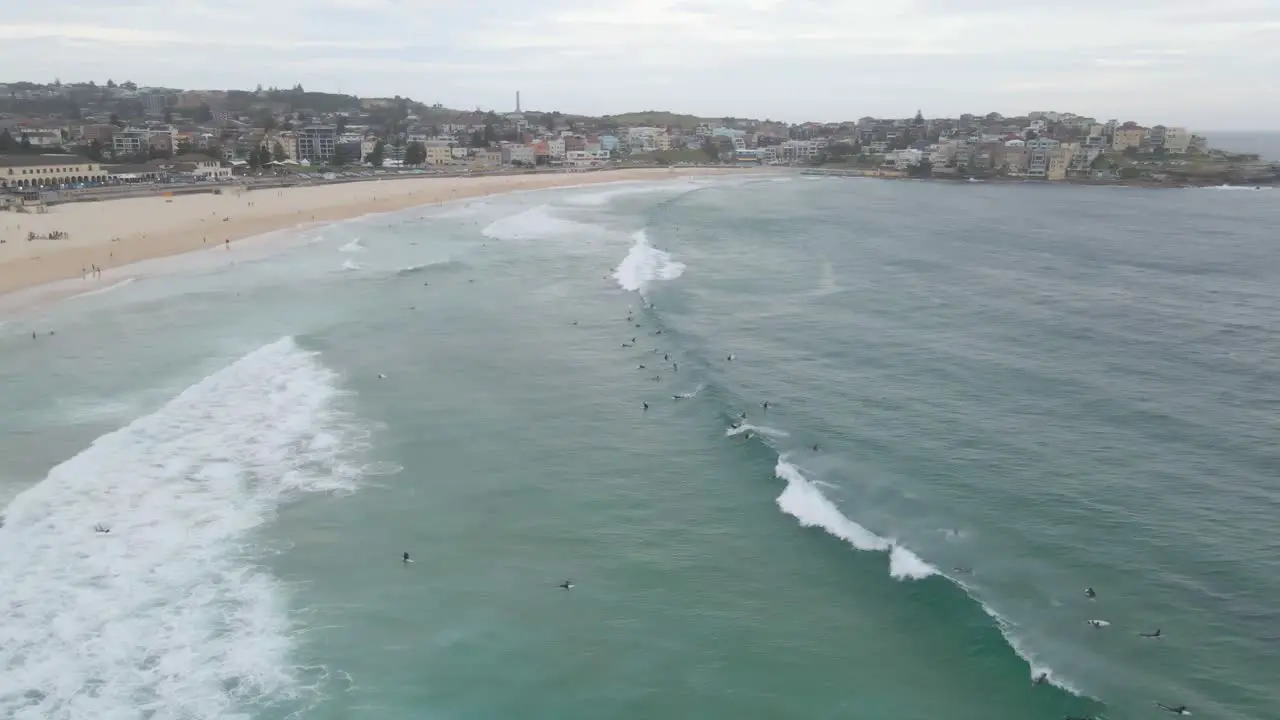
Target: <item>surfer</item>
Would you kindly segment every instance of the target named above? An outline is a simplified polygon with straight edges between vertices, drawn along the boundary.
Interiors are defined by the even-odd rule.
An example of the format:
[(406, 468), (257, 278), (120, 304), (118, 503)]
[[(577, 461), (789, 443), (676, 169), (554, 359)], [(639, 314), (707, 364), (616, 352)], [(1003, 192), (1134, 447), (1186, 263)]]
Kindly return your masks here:
[(1138, 633), (1138, 637), (1149, 638), (1157, 638), (1161, 636), (1161, 629), (1157, 628), (1154, 632), (1142, 632)]
[(769, 406), (769, 405), (768, 401), (763, 401), (761, 404), (762, 409), (767, 410)]
[(669, 361), (669, 355), (668, 353), (664, 353), (664, 361)]
[(1096, 597), (1096, 592), (1092, 587), (1088, 587), (1085, 591), (1086, 598), (1095, 599)]
[(1042, 672), (1032, 678), (1032, 685), (1042, 685), (1048, 683), (1048, 677), (1046, 672)]
[(812, 447), (812, 451), (815, 452), (819, 452), (820, 450), (820, 445), (815, 443)]
[(571, 590), (575, 586), (571, 581), (567, 579), (557, 586), (567, 591)]
[(1087, 623), (1095, 628), (1102, 628), (1108, 626), (1109, 622), (1102, 620), (1086, 620)]
[(643, 364), (639, 364), (637, 369), (646, 369), (646, 366)]
[(678, 372), (678, 363), (672, 363), (674, 372)]
[(734, 357), (734, 355), (733, 354), (729, 354), (727, 357), (727, 361), (733, 361)]
[(963, 574), (972, 574), (972, 569), (968, 567), (962, 567), (958, 566), (953, 568), (955, 572)]
[(577, 321), (574, 321), (570, 324), (577, 327), (578, 323)]
[(387, 377), (385, 374), (379, 373), (378, 376), (379, 379), (387, 379)]
[(1156, 706), (1171, 713), (1182, 715), (1191, 715), (1186, 706), (1184, 705), (1173, 707), (1168, 706), (1158, 702), (1155, 702)]
[(101, 524), (96, 524), (94, 527), (95, 532), (102, 534), (106, 534), (110, 532), (110, 528), (106, 527)]
[(646, 412), (649, 408), (649, 406), (647, 402), (643, 402), (642, 404), (643, 406), (643, 410), (646, 410)]
[(402, 562), (406, 564), (412, 562), (410, 555), (406, 550), (402, 556)]

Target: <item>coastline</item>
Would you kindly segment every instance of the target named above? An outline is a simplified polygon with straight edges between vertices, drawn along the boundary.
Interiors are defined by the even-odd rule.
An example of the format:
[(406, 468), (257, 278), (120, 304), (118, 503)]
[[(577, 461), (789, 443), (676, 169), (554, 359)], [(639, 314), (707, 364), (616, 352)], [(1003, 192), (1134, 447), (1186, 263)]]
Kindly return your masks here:
[[(363, 216), (504, 193), (628, 181), (656, 181), (703, 175), (740, 174), (742, 170), (697, 168), (669, 169), (617, 169), (590, 173), (404, 178), (281, 188), (277, 187), (258, 189), (224, 185), (222, 194), (161, 195), (53, 205), (44, 213), (0, 213), (0, 300), (11, 307), (103, 288), (123, 278), (120, 269), (147, 261), (222, 247), (234, 253), (238, 241), (305, 226), (319, 225)], [(27, 239), (30, 232), (42, 237), (54, 232), (66, 233), (63, 240)], [(93, 280), (94, 265), (103, 271)]]

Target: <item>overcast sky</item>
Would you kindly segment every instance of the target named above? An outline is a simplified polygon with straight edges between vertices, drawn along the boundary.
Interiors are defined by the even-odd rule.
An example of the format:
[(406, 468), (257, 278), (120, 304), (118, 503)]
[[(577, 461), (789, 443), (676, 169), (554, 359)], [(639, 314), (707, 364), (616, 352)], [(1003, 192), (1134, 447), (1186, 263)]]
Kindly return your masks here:
[(829, 121), (874, 116), (954, 116), (964, 112), (1056, 110), (1205, 129), (1280, 129), (1280, 0), (653, 0), (118, 0), (45, 0), (5, 3), (0, 20), (0, 81), (113, 80), (201, 89), (303, 84), (306, 88), (371, 96), (398, 94), (455, 107), (509, 110), (521, 89), (526, 109), (597, 114), (661, 108), (703, 115)]

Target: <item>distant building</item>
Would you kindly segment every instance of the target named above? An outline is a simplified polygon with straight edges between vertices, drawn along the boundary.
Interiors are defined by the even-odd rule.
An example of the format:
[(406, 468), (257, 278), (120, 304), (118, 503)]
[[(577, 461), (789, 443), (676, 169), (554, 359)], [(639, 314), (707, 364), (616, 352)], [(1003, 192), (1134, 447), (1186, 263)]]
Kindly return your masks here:
[(44, 154), (40, 155), (0, 156), (0, 187), (13, 188), (35, 188), (104, 181), (108, 174), (99, 163), (87, 160), (81, 156)]
[(335, 126), (311, 125), (296, 131), (297, 141), (297, 153), (299, 161), (306, 162), (310, 164), (322, 164), (332, 159), (336, 148), (337, 134)]
[(1140, 127), (1122, 128), (1124, 127), (1116, 127), (1113, 132), (1111, 146), (1113, 151), (1122, 152), (1129, 148), (1140, 148), (1147, 136), (1147, 129)]
[(500, 150), (502, 164), (507, 165), (519, 164), (533, 166), (536, 162), (536, 154), (535, 149), (532, 145), (514, 144), (503, 144)]

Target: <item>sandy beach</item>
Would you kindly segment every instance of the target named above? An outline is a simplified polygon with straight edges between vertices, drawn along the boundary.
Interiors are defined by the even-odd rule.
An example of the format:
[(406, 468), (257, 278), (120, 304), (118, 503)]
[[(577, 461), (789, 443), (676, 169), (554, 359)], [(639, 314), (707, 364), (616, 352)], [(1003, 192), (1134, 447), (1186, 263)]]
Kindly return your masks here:
[[(47, 214), (0, 212), (0, 295), (90, 275), (94, 266), (107, 271), (137, 262), (222, 246), (234, 252), (237, 240), (308, 223), (331, 222), (369, 214), (515, 191), (633, 180), (654, 180), (731, 171), (691, 168), (680, 170), (640, 169), (579, 173), (470, 177), (395, 179), (304, 187), (245, 190), (237, 186), (226, 186), (222, 195), (202, 194), (173, 197), (150, 197), (62, 204), (49, 207)], [(44, 237), (56, 231), (66, 235), (62, 239), (28, 241), (29, 232)]]

